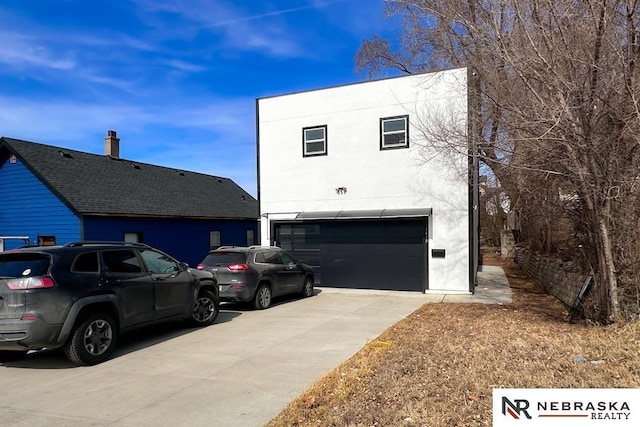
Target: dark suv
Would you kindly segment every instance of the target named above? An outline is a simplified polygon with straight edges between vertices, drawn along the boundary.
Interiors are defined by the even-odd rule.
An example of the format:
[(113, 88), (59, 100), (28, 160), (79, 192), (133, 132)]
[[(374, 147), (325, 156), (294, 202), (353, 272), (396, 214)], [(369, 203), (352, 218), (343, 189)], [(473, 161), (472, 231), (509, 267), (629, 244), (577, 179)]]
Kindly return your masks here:
[(70, 361), (82, 365), (92, 365), (105, 361), (111, 354), (121, 333), (131, 329), (173, 319), (184, 319), (193, 326), (205, 326), (213, 323), (219, 312), (218, 288), (215, 279), (211, 274), (192, 269), (160, 251), (146, 245), (120, 242), (75, 242), (63, 246), (29, 247), (0, 253), (0, 356), (8, 357), (25, 354), (32, 349), (63, 348)]
[(229, 301), (252, 302), (257, 309), (267, 309), (271, 304), (272, 298), (281, 295), (298, 293), (304, 297), (312, 296), (314, 289), (314, 276), (312, 268), (305, 264), (297, 261), (286, 252), (279, 248), (275, 247), (249, 246), (251, 247), (222, 247), (209, 252), (202, 262), (196, 267), (200, 270), (209, 271), (216, 277), (219, 287), (219, 294), (222, 301)]

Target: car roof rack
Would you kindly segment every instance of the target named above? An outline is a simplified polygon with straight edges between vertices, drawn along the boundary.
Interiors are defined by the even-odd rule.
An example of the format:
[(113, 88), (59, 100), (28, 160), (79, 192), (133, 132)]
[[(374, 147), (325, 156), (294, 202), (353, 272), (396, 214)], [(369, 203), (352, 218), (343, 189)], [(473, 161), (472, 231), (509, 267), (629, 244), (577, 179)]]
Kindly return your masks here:
[(63, 247), (71, 247), (94, 246), (101, 246), (105, 245), (122, 246), (141, 247), (146, 248), (150, 248), (147, 244), (136, 242), (112, 241), (77, 241), (68, 243)]
[(210, 252), (218, 250), (227, 250), (231, 249), (246, 250), (267, 249), (281, 249), (280, 247), (276, 246), (264, 246), (260, 245), (242, 246), (228, 245), (224, 245), (226, 246), (221, 246), (211, 250)]

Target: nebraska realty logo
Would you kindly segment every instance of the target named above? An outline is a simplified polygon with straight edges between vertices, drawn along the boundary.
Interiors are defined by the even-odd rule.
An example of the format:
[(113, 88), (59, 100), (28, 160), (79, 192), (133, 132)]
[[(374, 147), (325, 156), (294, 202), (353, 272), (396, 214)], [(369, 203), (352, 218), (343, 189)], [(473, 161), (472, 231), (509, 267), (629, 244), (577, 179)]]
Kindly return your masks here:
[(591, 425), (604, 426), (621, 426), (640, 425), (640, 389), (493, 389), (493, 427), (522, 425), (533, 426), (552, 426), (557, 425), (562, 427)]

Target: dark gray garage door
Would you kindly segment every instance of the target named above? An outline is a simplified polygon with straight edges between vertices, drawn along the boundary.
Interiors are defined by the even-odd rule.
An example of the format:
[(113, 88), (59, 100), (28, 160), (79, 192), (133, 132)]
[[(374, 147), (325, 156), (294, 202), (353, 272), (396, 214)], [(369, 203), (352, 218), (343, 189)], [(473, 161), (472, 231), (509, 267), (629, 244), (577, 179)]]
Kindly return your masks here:
[(356, 220), (322, 220), (291, 223), (276, 223), (274, 228), (275, 244), (289, 251), (292, 255), (313, 267), (316, 274), (316, 282), (319, 286), (371, 289), (422, 291), (425, 287), (426, 253), (425, 237), (427, 224), (426, 218), (412, 219)]

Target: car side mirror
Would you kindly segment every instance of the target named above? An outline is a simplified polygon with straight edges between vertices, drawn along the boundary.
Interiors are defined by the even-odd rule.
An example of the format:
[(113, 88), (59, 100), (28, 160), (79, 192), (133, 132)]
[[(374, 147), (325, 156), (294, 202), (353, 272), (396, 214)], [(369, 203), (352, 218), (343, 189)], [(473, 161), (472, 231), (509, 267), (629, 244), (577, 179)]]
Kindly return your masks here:
[(189, 266), (189, 264), (185, 262), (180, 262), (179, 266), (180, 266), (181, 271), (185, 271), (188, 270)]

